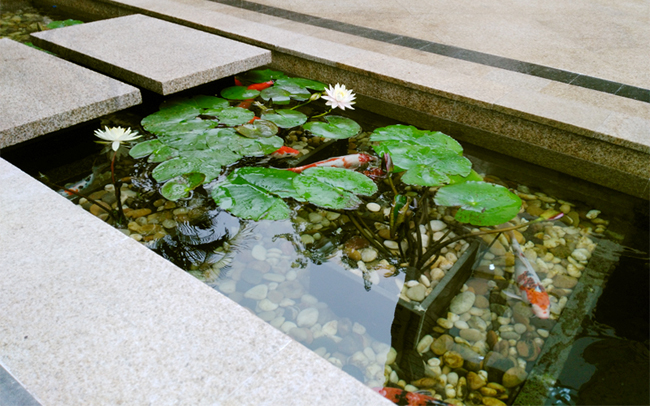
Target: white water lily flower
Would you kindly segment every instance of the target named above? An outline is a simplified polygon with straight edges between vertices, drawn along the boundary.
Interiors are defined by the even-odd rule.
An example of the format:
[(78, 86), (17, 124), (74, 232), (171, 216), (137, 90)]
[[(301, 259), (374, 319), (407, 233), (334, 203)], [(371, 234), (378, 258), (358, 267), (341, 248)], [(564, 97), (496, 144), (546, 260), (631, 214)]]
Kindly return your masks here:
[(337, 83), (333, 89), (330, 84), (329, 89), (325, 89), (326, 96), (321, 96), (323, 99), (327, 100), (326, 105), (330, 106), (333, 108), (339, 108), (345, 111), (345, 108), (354, 109), (352, 106), (355, 102), (354, 103), (355, 96), (352, 89), (346, 89), (345, 85), (341, 85)]
[(137, 131), (132, 132), (130, 128), (124, 129), (120, 127), (114, 127), (110, 128), (106, 126), (104, 130), (95, 130), (95, 135), (100, 138), (105, 140), (112, 144), (112, 150), (117, 151), (119, 147), (122, 142), (132, 141), (136, 139), (141, 137), (143, 135), (138, 135)]

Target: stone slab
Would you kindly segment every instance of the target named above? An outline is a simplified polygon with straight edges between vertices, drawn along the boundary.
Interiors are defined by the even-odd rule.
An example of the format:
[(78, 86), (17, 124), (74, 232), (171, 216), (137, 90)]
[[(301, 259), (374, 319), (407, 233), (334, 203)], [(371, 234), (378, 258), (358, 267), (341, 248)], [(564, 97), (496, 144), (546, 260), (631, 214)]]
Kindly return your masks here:
[(9, 39), (0, 39), (0, 149), (18, 143), (136, 105), (142, 102), (140, 91), (134, 87)]
[(0, 363), (43, 405), (215, 405), (302, 405), (317, 404), (340, 405), (392, 405), (387, 400), (227, 298), (132, 239), (83, 210), (0, 158), (0, 308), (3, 312), (0, 327)]
[(73, 61), (130, 83), (164, 95), (171, 94), (264, 65), (271, 62), (271, 52), (263, 49), (176, 24), (142, 15), (132, 15), (31, 34), (35, 44)]

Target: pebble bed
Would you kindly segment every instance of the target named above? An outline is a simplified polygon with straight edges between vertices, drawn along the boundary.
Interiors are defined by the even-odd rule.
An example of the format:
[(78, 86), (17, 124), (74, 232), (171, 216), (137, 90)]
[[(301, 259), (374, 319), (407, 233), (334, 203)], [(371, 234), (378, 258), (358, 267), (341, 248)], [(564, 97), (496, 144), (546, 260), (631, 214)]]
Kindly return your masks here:
[[(515, 235), (551, 297), (551, 319), (544, 320), (534, 317), (529, 306), (521, 302), (506, 299), (500, 292), (509, 288), (515, 259), (507, 236), (493, 234), (482, 237), (489, 250), (481, 255), (473, 274), (450, 304), (446, 317), (437, 320), (437, 326), (419, 341), (417, 349), (425, 366), (423, 376), (406, 381), (397, 366), (398, 350), (374, 338), (367, 331), (363, 321), (338, 316), (311, 292), (308, 258), (351, 221), (345, 214), (311, 207), (301, 207), (292, 221), (263, 221), (230, 230), (231, 240), (220, 248), (221, 260), (194, 265), (187, 271), (220, 291), (264, 320), (371, 387), (394, 386), (410, 391), (426, 391), (434, 397), (455, 405), (503, 405), (511, 401), (516, 390), (525, 380), (596, 246), (593, 236), (605, 232), (609, 221), (600, 218), (598, 210), (587, 210), (520, 185), (506, 184), (496, 177), (485, 179), (514, 188), (524, 203), (521, 214), (511, 222), (518, 225), (533, 219), (551, 207), (566, 214), (561, 221), (538, 223), (515, 231)], [(372, 286), (389, 286), (405, 302), (422, 302), (468, 247), (470, 242), (461, 240), (445, 248), (419, 279), (405, 282), (396, 276), (396, 268), (363, 238), (353, 236), (324, 253), (325, 257)], [(160, 199), (143, 206), (138, 188), (131, 182), (122, 184), (121, 197), (128, 225), (122, 232), (149, 246), (166, 235), (175, 235), (179, 226), (202, 218), (208, 209), (206, 198), (199, 196), (177, 202)], [(374, 221), (375, 231), (387, 249), (397, 254), (397, 241), (391, 240), (386, 223), (391, 203), (380, 196), (359, 209), (361, 216)], [(431, 209), (427, 226), (420, 229), (423, 243), (441, 238), (454, 221), (452, 209)], [(287, 143), (305, 154), (323, 141), (313, 141), (298, 132), (289, 133)], [(106, 184), (104, 189), (89, 195), (100, 204), (117, 207), (113, 184)], [(368, 150), (368, 132), (350, 140), (350, 152)], [(106, 221), (109, 217), (98, 205), (82, 198), (78, 204)], [(420, 191), (408, 189), (407, 193), (416, 194)]]
[(30, 33), (41, 31), (46, 29), (47, 24), (53, 21), (52, 19), (39, 13), (39, 11), (32, 7), (26, 7), (13, 11), (9, 11), (3, 12), (0, 16), (0, 38), (5, 37), (23, 43), (30, 42)]

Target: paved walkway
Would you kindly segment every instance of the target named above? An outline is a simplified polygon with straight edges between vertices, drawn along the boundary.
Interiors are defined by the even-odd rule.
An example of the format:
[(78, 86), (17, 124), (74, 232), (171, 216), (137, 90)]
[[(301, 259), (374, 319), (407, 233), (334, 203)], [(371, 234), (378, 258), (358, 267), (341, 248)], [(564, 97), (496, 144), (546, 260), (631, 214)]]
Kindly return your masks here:
[[(480, 56), (472, 53), (480, 53), (519, 62), (519, 69), (525, 72), (528, 63), (650, 90), (650, 6), (649, 2), (632, 0), (612, 1), (579, 0), (568, 2), (559, 0), (524, 2), (507, 0), (503, 1), (405, 0), (336, 0), (316, 2), (305, 0), (212, 0), (220, 3), (299, 20), (302, 13), (305, 23), (358, 34), (368, 29), (424, 41), (417, 48), (431, 51), (437, 48), (449, 56), (482, 62)], [(399, 50), (355, 42), (356, 46), (397, 54)], [(400, 39), (387, 35), (375, 34), (375, 39), (399, 44)], [(340, 41), (335, 35), (329, 40)], [(476, 66), (478, 75), (481, 69)]]

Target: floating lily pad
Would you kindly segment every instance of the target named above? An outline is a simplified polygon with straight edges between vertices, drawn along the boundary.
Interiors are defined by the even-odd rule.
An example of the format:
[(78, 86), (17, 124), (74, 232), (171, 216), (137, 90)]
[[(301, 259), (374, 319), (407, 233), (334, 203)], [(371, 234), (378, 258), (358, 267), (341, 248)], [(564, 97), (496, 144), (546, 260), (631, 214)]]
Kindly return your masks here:
[(466, 182), (471, 181), (483, 181), (483, 179), (478, 173), (473, 170), (471, 170), (470, 174), (464, 177), (459, 175), (449, 175), (450, 180), (449, 184), (457, 184)]
[(129, 152), (130, 156), (137, 159), (146, 157), (155, 151), (163, 147), (165, 145), (157, 139), (152, 140), (144, 141), (137, 144), (132, 147)]
[(294, 181), (294, 185), (297, 191), (307, 200), (311, 203), (321, 207), (332, 209), (351, 209), (356, 208), (363, 202), (352, 192), (339, 189), (321, 181), (314, 177), (306, 176), (299, 176)]
[(357, 207), (362, 202), (356, 194), (367, 195), (372, 195), (377, 191), (377, 187), (372, 180), (360, 173), (341, 168), (321, 167), (315, 167), (303, 171), (300, 176), (294, 178), (293, 185), (297, 191), (303, 198), (311, 203), (321, 207), (333, 209), (352, 209)]
[(235, 107), (229, 107), (218, 112), (217, 115), (221, 123), (226, 125), (233, 126), (240, 125), (248, 122), (254, 118), (255, 116), (253, 112), (249, 110), (241, 108)]
[(326, 86), (325, 84), (321, 82), (308, 79), (300, 78), (290, 78), (286, 77), (284, 78), (278, 79), (275, 83), (280, 86), (284, 86), (291, 85), (300, 87), (314, 90), (320, 92), (325, 90)]
[(253, 123), (245, 124), (236, 127), (235, 130), (240, 134), (248, 138), (256, 139), (259, 138), (267, 138), (273, 136), (278, 133), (279, 129), (273, 122), (266, 120), (255, 120)]
[(330, 167), (311, 167), (302, 172), (302, 177), (313, 177), (320, 181), (341, 189), (352, 191), (357, 194), (366, 196), (370, 196), (377, 192), (377, 185), (368, 177), (358, 172), (342, 168)]
[(280, 110), (276, 110), (271, 113), (264, 113), (261, 118), (272, 122), (281, 128), (291, 128), (299, 126), (305, 123), (309, 119), (306, 115), (298, 111), (286, 109), (282, 109)]
[(166, 145), (165, 145), (160, 148), (154, 151), (149, 155), (148, 162), (152, 163), (163, 162), (179, 155), (178, 150), (172, 148)]
[(244, 167), (236, 170), (229, 178), (235, 184), (249, 183), (265, 191), (284, 198), (300, 198), (293, 185), (293, 179), (299, 174), (285, 170), (273, 168), (251, 167)]
[(191, 173), (195, 171), (196, 162), (195, 159), (184, 157), (178, 157), (166, 161), (157, 166), (152, 172), (152, 176), (156, 181), (161, 182), (171, 179), (180, 175)]
[(173, 107), (181, 106), (194, 108), (203, 110), (200, 112), (205, 113), (203, 109), (218, 110), (229, 107), (229, 102), (225, 99), (214, 96), (198, 95), (191, 98), (175, 98), (167, 100), (160, 105), (161, 110)]
[(53, 29), (71, 26), (74, 25), (83, 24), (83, 22), (79, 20), (69, 19), (61, 21), (53, 21), (47, 24), (47, 28), (49, 29)]
[(188, 128), (198, 129), (199, 128), (206, 129), (215, 124), (195, 118), (200, 114), (200, 109), (188, 106), (180, 105), (164, 109), (150, 115), (144, 118), (141, 123), (145, 130), (157, 135), (162, 135), (166, 133), (181, 132)]
[(460, 222), (481, 226), (491, 226), (501, 224), (510, 220), (518, 214), (522, 203), (518, 196), (502, 186), (484, 182), (469, 181), (464, 183), (446, 186), (439, 189), (435, 197), (435, 203), (441, 206), (458, 206), (459, 208), (454, 218)]
[(273, 89), (281, 90), (285, 91), (289, 94), (290, 98), (299, 101), (306, 101), (311, 97), (311, 93), (307, 89), (296, 84), (288, 81), (283, 82), (279, 79), (274, 86), (265, 90), (266, 91)]
[(260, 95), (263, 100), (267, 101), (271, 101), (275, 104), (281, 105), (285, 104), (289, 104), (291, 100), (291, 93), (288, 91), (274, 86), (263, 90)]
[(345, 117), (337, 116), (325, 116), (324, 119), (326, 123), (318, 121), (309, 122), (304, 125), (303, 128), (315, 135), (333, 139), (344, 139), (352, 137), (356, 135), (361, 131), (361, 127), (355, 121)]
[(201, 185), (205, 179), (205, 175), (201, 173), (189, 173), (172, 179), (164, 184), (160, 191), (163, 196), (168, 200), (175, 201), (181, 198), (185, 198), (189, 195), (190, 191)]
[(426, 165), (418, 165), (408, 170), (401, 178), (402, 182), (410, 185), (433, 186), (441, 186), (450, 182), (450, 178), (445, 174), (440, 172), (434, 167)]
[(260, 91), (252, 89), (248, 89), (243, 86), (232, 86), (234, 87), (229, 87), (222, 90), (220, 94), (223, 98), (231, 100), (240, 100), (253, 99), (260, 95)]
[(372, 141), (387, 141), (406, 142), (413, 145), (428, 146), (435, 149), (440, 148), (448, 149), (460, 154), (463, 150), (461, 145), (454, 139), (441, 132), (432, 132), (420, 130), (413, 126), (408, 126), (399, 124), (380, 128), (374, 130), (370, 139)]
[(278, 79), (286, 77), (286, 75), (282, 72), (269, 69), (263, 70), (252, 70), (247, 72), (240, 76), (241, 79), (249, 82), (256, 83), (260, 83)]
[(213, 189), (211, 194), (216, 204), (221, 208), (240, 218), (254, 220), (276, 220), (287, 219), (290, 217), (291, 211), (285, 202), (280, 198), (267, 193), (253, 185), (249, 184), (238, 184), (226, 183), (217, 186)]

